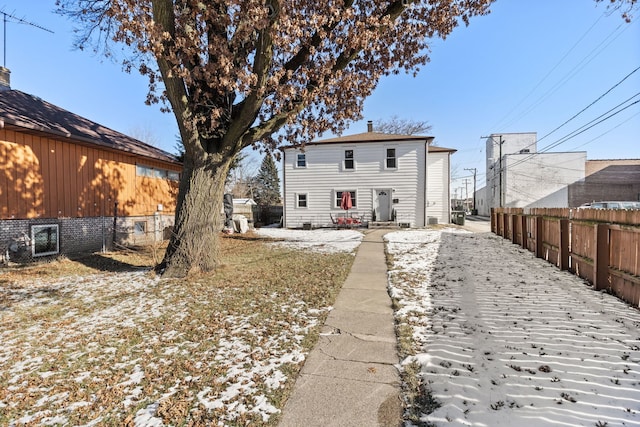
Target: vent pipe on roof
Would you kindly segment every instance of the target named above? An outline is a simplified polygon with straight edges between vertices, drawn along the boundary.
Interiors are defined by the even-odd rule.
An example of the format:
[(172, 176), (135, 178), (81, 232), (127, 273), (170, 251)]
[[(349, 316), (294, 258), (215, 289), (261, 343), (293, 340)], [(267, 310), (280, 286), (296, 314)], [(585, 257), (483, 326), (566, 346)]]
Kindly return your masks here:
[(10, 81), (10, 70), (4, 67), (0, 66), (0, 91), (7, 90), (11, 90)]
[(370, 119), (367, 123), (367, 128), (368, 132), (373, 132), (373, 123)]

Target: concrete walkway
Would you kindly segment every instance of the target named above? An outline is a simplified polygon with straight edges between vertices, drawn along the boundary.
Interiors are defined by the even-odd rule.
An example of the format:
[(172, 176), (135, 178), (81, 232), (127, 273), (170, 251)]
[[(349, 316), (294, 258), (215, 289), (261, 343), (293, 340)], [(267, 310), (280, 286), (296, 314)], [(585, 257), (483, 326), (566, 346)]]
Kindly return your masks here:
[(280, 427), (347, 426), (399, 426), (401, 422), (400, 381), (396, 365), (399, 361), (396, 349), (396, 339), (391, 301), (387, 291), (387, 270), (382, 237), (387, 230), (375, 230), (367, 233), (358, 249), (354, 263), (323, 328), (318, 342), (309, 355), (297, 380), (292, 395), (284, 407)]

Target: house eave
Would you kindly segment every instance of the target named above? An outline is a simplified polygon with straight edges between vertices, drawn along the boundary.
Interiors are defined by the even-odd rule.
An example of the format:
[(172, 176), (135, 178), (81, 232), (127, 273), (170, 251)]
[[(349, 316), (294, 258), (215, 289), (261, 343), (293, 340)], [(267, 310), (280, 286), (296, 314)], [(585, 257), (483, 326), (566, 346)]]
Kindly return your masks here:
[(135, 157), (172, 164), (178, 166), (182, 166), (182, 163), (169, 155), (160, 157), (153, 156), (140, 153), (127, 147), (120, 147), (116, 148), (99, 140), (93, 139), (72, 134), (65, 130), (60, 130), (36, 125), (36, 124), (4, 118), (0, 118), (0, 129), (19, 131), (30, 134), (42, 137), (57, 137), (65, 141), (88, 147), (95, 147), (97, 146), (110, 152), (125, 153)]

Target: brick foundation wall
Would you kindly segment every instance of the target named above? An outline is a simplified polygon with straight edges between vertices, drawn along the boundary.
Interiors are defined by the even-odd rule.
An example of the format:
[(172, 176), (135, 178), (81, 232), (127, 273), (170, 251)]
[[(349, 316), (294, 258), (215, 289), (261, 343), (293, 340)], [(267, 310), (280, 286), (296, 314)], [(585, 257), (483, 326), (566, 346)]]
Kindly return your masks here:
[[(58, 254), (33, 257), (32, 252), (31, 231), (32, 225), (39, 225), (58, 224), (59, 235), (59, 255), (69, 255), (84, 253), (90, 253), (112, 249), (114, 221), (112, 217), (90, 217), (82, 218), (33, 219), (29, 220), (0, 220), (0, 261), (25, 262), (37, 259), (44, 259), (57, 256)], [(116, 222), (116, 240), (119, 244), (128, 245), (146, 245), (161, 241), (169, 238), (174, 220), (173, 214), (167, 215), (156, 214), (148, 216), (118, 218)], [(135, 228), (136, 222), (145, 224), (145, 231), (141, 233), (139, 228)]]

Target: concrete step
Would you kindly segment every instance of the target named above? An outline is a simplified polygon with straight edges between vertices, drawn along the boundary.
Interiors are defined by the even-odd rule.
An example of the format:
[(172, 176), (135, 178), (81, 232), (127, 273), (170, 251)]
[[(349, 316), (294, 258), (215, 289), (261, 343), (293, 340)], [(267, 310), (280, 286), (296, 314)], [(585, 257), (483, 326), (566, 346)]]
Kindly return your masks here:
[(400, 229), (399, 225), (395, 222), (391, 221), (370, 221), (368, 224), (368, 228), (373, 229)]

